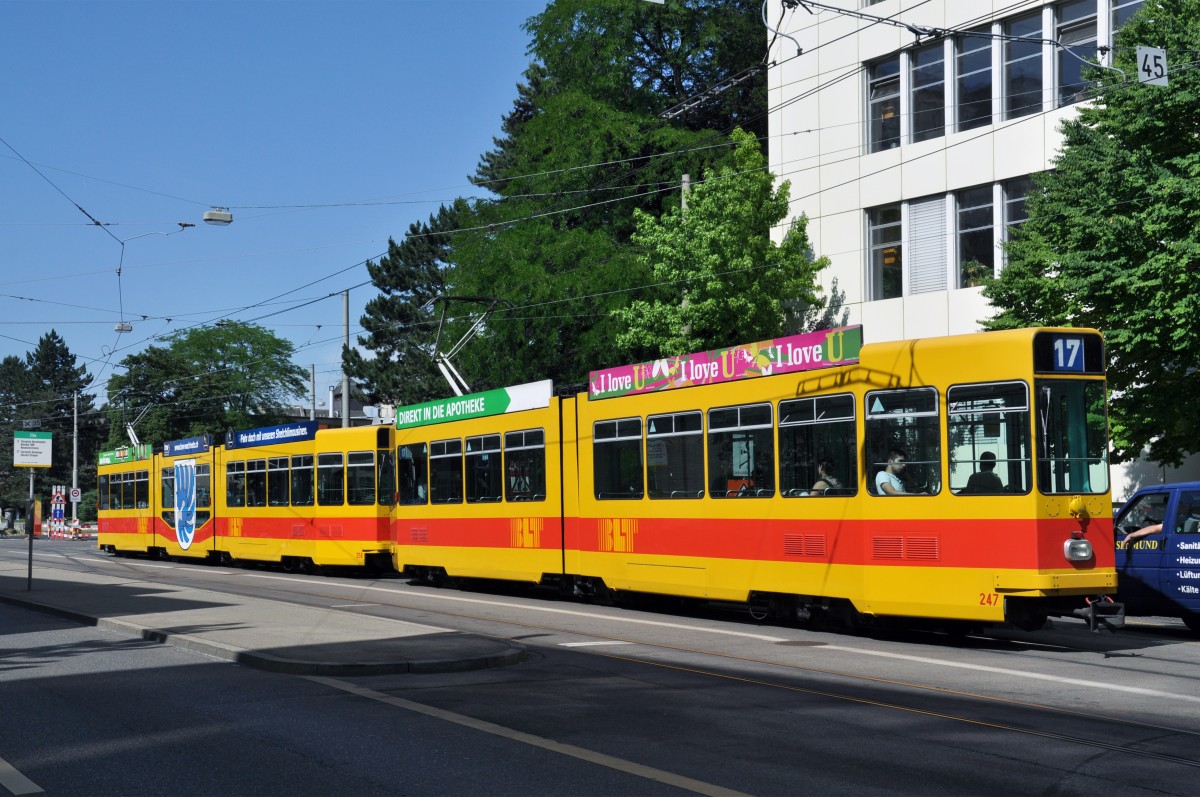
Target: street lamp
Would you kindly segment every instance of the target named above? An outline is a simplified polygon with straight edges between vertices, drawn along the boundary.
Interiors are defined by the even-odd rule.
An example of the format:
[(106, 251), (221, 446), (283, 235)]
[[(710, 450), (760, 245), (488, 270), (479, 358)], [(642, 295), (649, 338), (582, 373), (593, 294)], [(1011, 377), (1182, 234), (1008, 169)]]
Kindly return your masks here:
[(209, 224), (219, 226), (227, 226), (233, 221), (233, 215), (225, 208), (219, 207), (216, 207), (204, 213), (203, 220)]

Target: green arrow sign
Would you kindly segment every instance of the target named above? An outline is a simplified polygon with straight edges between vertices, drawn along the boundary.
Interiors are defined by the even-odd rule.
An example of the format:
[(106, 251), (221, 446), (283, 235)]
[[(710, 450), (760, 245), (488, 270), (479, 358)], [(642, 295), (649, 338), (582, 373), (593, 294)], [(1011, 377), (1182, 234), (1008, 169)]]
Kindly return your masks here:
[(504, 388), (397, 408), (396, 413), (396, 429), (402, 429), (547, 407), (552, 393), (552, 383), (549, 379), (538, 382)]

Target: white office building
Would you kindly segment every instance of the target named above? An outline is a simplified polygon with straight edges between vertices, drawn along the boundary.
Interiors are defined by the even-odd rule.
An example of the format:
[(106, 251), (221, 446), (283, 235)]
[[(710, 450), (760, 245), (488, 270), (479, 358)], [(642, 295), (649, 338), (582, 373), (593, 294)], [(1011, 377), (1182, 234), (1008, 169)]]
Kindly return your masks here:
[[(1047, 170), (1060, 143), (1059, 125), (1087, 95), (1082, 58), (1107, 61), (1114, 32), (1145, 0), (828, 0), (805, 6), (770, 0), (765, 9), (769, 42), (770, 168), (778, 178), (790, 180), (792, 217), (806, 216), (814, 251), (832, 260), (822, 278), (827, 290), (835, 278), (852, 323), (862, 323), (866, 342), (973, 332), (992, 311), (978, 286), (981, 276), (1004, 268), (1003, 242), (1010, 228), (1023, 222), (1031, 174)], [(1113, 492), (1118, 501), (1137, 485), (1181, 479), (1182, 475), (1148, 462), (1113, 469)], [(954, 35), (929, 35), (933, 29), (956, 31)], [(1185, 469), (1195, 479), (1198, 467)]]

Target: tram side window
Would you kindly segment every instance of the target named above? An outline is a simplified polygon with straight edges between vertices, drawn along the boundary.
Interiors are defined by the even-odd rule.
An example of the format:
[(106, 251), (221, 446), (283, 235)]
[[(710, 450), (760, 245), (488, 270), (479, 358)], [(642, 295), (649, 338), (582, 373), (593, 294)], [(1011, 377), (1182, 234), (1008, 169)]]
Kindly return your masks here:
[(1071, 381), (1039, 380), (1035, 385), (1037, 457), (1037, 480), (1039, 490), (1045, 494), (1104, 493), (1108, 490), (1107, 432), (1105, 402), (1105, 386), (1103, 381)]
[(772, 497), (775, 493), (775, 456), (773, 438), (772, 409), (770, 403), (713, 409), (708, 412), (709, 492), (713, 498), (738, 497)]
[(502, 466), (499, 434), (494, 434), (466, 438), (466, 500), (472, 503), (501, 501), (503, 492), (503, 470)]
[(433, 442), (430, 447), (431, 485), (431, 502), (447, 504), (452, 503), (463, 503), (463, 465), (462, 442), (459, 438)]
[(397, 450), (399, 500), (402, 505), (424, 505), (427, 501), (427, 484), (428, 468), (427, 447), (425, 443), (398, 446)]
[(324, 506), (339, 506), (344, 504), (344, 488), (345, 480), (343, 455), (339, 453), (325, 453), (317, 455), (317, 504)]
[(780, 490), (784, 497), (830, 496), (847, 496), (856, 494), (858, 469), (854, 397), (848, 394), (780, 402), (779, 411)]
[(312, 506), (314, 502), (314, 486), (313, 455), (296, 455), (291, 457), (291, 506)]
[(98, 510), (107, 510), (112, 508), (109, 502), (109, 475), (98, 475), (97, 502), (97, 506)]
[(196, 502), (198, 508), (208, 508), (211, 504), (211, 483), (210, 464), (196, 464)]
[(696, 411), (666, 415), (648, 416), (646, 423), (646, 452), (648, 493), (651, 499), (695, 499), (703, 496), (703, 428), (702, 413)]
[(377, 451), (378, 461), (377, 478), (378, 504), (384, 506), (393, 506), (396, 500), (396, 477), (395, 458), (393, 452), (388, 448), (382, 448)]
[(127, 472), (123, 488), (123, 508), (128, 509), (135, 509), (139, 507), (137, 492), (138, 472)]
[(161, 508), (164, 510), (169, 510), (174, 508), (174, 491), (175, 471), (173, 466), (161, 469)]
[(616, 420), (596, 422), (593, 428), (594, 491), (597, 499), (641, 499), (645, 493), (642, 457), (642, 422), (640, 417)]
[(1031, 432), (1027, 384), (1020, 382), (993, 383), (950, 387), (947, 394), (949, 485), (951, 492), (959, 495), (1017, 493), (1028, 493), (1031, 488)]
[(289, 470), (287, 457), (272, 457), (267, 460), (267, 504), (272, 507), (289, 506)]
[(110, 479), (110, 490), (108, 496), (108, 508), (116, 510), (122, 508), (122, 496), (124, 473), (114, 473)]
[(893, 473), (901, 482), (905, 493), (933, 495), (941, 491), (941, 482), (938, 395), (934, 387), (873, 391), (866, 394), (866, 434), (868, 461), (868, 490), (877, 495), (882, 494), (879, 487), (880, 473), (889, 471), (889, 462), (903, 462), (898, 474)]
[(121, 494), (119, 506), (123, 509), (132, 509), (136, 508), (136, 504), (134, 496), (134, 472), (127, 472), (122, 475), (121, 490)]
[(506, 433), (504, 443), (505, 471), (505, 495), (507, 501), (544, 501), (546, 497), (546, 460), (544, 431), (540, 429), (510, 432)]
[(135, 473), (134, 489), (135, 503), (136, 508), (142, 509), (149, 508), (149, 470), (140, 470)]
[(226, 479), (227, 507), (245, 507), (245, 462), (227, 462), (226, 467)]
[(374, 505), (376, 501), (375, 469), (374, 452), (366, 451), (364, 452), (349, 452), (347, 456), (347, 496), (349, 505)]
[(246, 507), (266, 507), (266, 459), (246, 461), (246, 486), (247, 498)]

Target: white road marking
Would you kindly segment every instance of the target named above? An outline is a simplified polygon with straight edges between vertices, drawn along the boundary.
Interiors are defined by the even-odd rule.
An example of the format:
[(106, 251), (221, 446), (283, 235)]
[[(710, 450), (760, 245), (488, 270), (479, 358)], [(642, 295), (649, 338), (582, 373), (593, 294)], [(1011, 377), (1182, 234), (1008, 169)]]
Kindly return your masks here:
[(831, 650), (885, 658), (898, 659), (915, 663), (970, 670), (1065, 684), (1145, 696), (1200, 703), (1200, 697), (1143, 688), (1126, 686), (1093, 680), (1071, 678), (961, 662), (948, 661), (934, 658), (832, 645), (810, 649), (827, 651)]
[(519, 731), (482, 720), (389, 695), (336, 679), (318, 676), (305, 676), (310, 680), (358, 696), (528, 745), (698, 794), (714, 797), (749, 797), (741, 792), (565, 743)]
[(5, 760), (0, 757), (0, 784), (14, 795), (22, 795), (42, 793), (44, 790), (25, 776)]
[(623, 641), (612, 640), (610, 641), (592, 641), (582, 642), (560, 643), (560, 646), (571, 648), (580, 647), (603, 646), (628, 645), (635, 643)]

